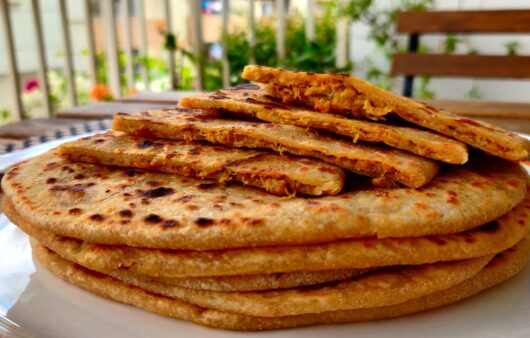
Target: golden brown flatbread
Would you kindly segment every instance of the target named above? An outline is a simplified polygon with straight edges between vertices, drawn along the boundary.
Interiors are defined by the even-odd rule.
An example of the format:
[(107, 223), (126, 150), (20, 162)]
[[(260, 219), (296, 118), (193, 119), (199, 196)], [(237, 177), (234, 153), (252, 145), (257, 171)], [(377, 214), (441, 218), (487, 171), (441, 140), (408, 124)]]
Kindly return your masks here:
[(246, 66), (241, 76), (248, 80), (266, 84), (269, 94), (282, 100), (286, 103), (297, 103), (306, 105), (318, 111), (336, 113), (357, 118), (382, 119), (387, 115), (392, 113), (409, 122), (447, 135), (495, 156), (514, 161), (524, 160), (529, 157), (530, 149), (530, 141), (518, 136), (503, 129), (484, 122), (462, 117), (395, 94), (377, 87), (361, 79), (345, 74), (320, 74), (288, 71), (268, 67), (256, 66)]
[(188, 321), (207, 326), (232, 330), (262, 330), (295, 327), (319, 324), (342, 323), (375, 320), (406, 315), (450, 304), (471, 296), (500, 283), (510, 278), (522, 270), (527, 263), (530, 250), (530, 242), (527, 238), (516, 246), (498, 255), (481, 271), (473, 277), (448, 289), (417, 298), (395, 305), (371, 308), (325, 312), (321, 313), (279, 317), (260, 317), (243, 315), (200, 307), (163, 296), (154, 294), (126, 284), (106, 275), (94, 272), (81, 267), (61, 258), (36, 242), (32, 241), (34, 252), (39, 262), (53, 273), (71, 283), (106, 298), (139, 307), (158, 314)]
[(482, 270), (494, 256), (490, 255), (465, 260), (392, 268), (368, 274), (357, 278), (316, 285), (278, 290), (222, 292), (192, 289), (161, 283), (143, 281), (130, 275), (115, 273), (112, 276), (126, 283), (131, 284), (151, 292), (203, 307), (247, 315), (266, 317), (274, 317), (351, 309), (368, 308), (397, 304), (449, 288), (471, 278)]
[(419, 187), (425, 185), (437, 174), (440, 166), (434, 161), (395, 149), (376, 146), (355, 144), (327, 136), (319, 135), (300, 127), (268, 123), (221, 119), (212, 117), (212, 113), (196, 110), (180, 109), (144, 112), (137, 115), (117, 114), (114, 119), (113, 129), (142, 136), (148, 136), (173, 139), (183, 139), (187, 141), (205, 141), (226, 146), (237, 147), (270, 149), (281, 153), (285, 152), (302, 156), (314, 157), (339, 166), (354, 173), (377, 178), (384, 177), (410, 187)]
[(456, 233), (468, 230), (496, 219), (516, 206), (526, 195), (527, 175), (525, 170), (517, 164), (489, 157), (483, 159), (477, 158), (463, 166), (450, 166), (426, 187), (419, 189), (362, 189), (350, 190), (335, 196), (284, 199), (259, 190), (242, 186), (204, 185), (201, 180), (162, 173), (93, 165), (86, 163), (65, 161), (51, 151), (14, 167), (3, 176), (2, 189), (22, 217), (33, 224), (61, 235), (104, 244), (120, 244), (143, 247), (177, 249), (207, 250), (242, 247), (320, 243), (348, 238), (371, 237), (405, 237)]
[(137, 137), (122, 133), (109, 131), (63, 144), (57, 149), (60, 156), (71, 161), (79, 161), (91, 163), (145, 169), (215, 180), (221, 183), (235, 181), (263, 189), (276, 195), (304, 194), (309, 195), (337, 195), (344, 185), (345, 174), (342, 169), (334, 165), (315, 159), (289, 156), (248, 149), (229, 148), (194, 142), (188, 143), (183, 141)]
[(254, 117), (268, 122), (291, 125), (325, 131), (352, 138), (353, 142), (360, 141), (382, 143), (394, 148), (405, 150), (421, 156), (453, 164), (464, 164), (468, 158), (467, 148), (465, 144), (441, 135), (428, 131), (406, 127), (401, 127), (388, 124), (351, 119), (336, 115), (317, 112), (299, 107), (282, 104), (268, 94), (258, 86), (249, 84), (210, 93), (199, 94), (182, 98), (178, 104), (186, 108), (205, 109), (218, 109), (230, 112)]
[(306, 245), (206, 251), (159, 250), (97, 244), (57, 235), (47, 230), (39, 228), (29, 223), (16, 212), (9, 200), (4, 199), (2, 207), (9, 219), (25, 232), (66, 259), (96, 271), (108, 273), (112, 271), (136, 275), (140, 274), (160, 278), (163, 283), (188, 287), (165, 279), (169, 277), (189, 278), (191, 276), (219, 276), (236, 275), (235, 280), (241, 275), (269, 274), (283, 272), (316, 271), (355, 268), (360, 269), (396, 265), (413, 265), (465, 259), (493, 254), (509, 248), (526, 236), (529, 230), (529, 220), (530, 198), (527, 198), (522, 204), (495, 221), (466, 232), (452, 235), (432, 236), (409, 238), (388, 238), (379, 240), (372, 238), (338, 241), (313, 245)]
[(183, 278), (161, 277), (155, 277), (143, 274), (136, 274), (132, 273), (127, 269), (118, 269), (110, 271), (100, 271), (110, 275), (121, 276), (121, 279), (127, 279), (131, 278), (143, 283), (161, 283), (165, 285), (183, 287), (181, 288), (216, 291), (253, 291), (283, 289), (304, 286), (326, 283), (336, 281), (358, 277), (376, 270), (376, 269), (367, 268), (365, 269), (349, 269), (314, 271), (302, 271), (281, 273), (254, 275), (245, 275), (202, 277), (187, 277)]

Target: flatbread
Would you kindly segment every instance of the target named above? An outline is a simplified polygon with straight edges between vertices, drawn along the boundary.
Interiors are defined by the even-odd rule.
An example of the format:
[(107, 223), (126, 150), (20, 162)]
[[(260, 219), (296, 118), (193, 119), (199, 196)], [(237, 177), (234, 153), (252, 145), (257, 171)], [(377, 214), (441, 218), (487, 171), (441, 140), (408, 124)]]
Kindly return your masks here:
[(247, 149), (228, 148), (200, 143), (140, 137), (135, 137), (124, 133), (112, 131), (87, 137), (63, 144), (59, 147), (58, 152), (61, 157), (71, 161), (80, 161), (99, 164), (138, 168), (215, 180), (219, 182), (234, 181), (261, 188), (276, 195), (304, 194), (309, 195), (337, 195), (344, 185), (345, 174), (342, 169), (334, 165), (315, 159), (289, 156)]
[[(458, 260), (498, 253), (512, 246), (526, 236), (529, 230), (529, 221), (530, 197), (512, 211), (495, 221), (478, 228), (460, 234), (411, 238), (390, 238), (378, 240), (372, 238), (339, 241), (316, 245), (310, 245), (205, 251), (182, 251), (158, 250), (96, 244), (66, 237), (59, 236), (49, 231), (36, 227), (25, 220), (16, 212), (9, 201), (5, 199), (2, 207), (6, 215), (25, 232), (66, 259), (100, 272), (109, 272), (118, 270), (122, 273), (136, 275), (140, 274), (158, 277), (175, 277), (245, 275), (267, 274), (283, 272), (335, 270), (353, 268), (359, 269), (398, 265), (414, 265), (444, 261)], [(166, 280), (157, 280), (169, 284), (175, 284)]]
[(354, 279), (306, 287), (294, 288), (282, 290), (274, 290), (239, 292), (222, 292), (190, 289), (159, 283), (147, 283), (130, 276), (117, 273), (111, 274), (113, 277), (148, 291), (204, 307), (248, 315), (270, 317), (304, 314), (392, 305), (452, 287), (474, 276), (487, 265), (494, 255), (464, 260), (396, 268), (373, 273)]
[(465, 144), (447, 137), (428, 131), (406, 127), (402, 127), (381, 123), (351, 119), (336, 115), (322, 113), (294, 106), (289, 106), (279, 102), (258, 86), (248, 84), (232, 88), (220, 90), (210, 93), (198, 94), (182, 98), (179, 103), (182, 107), (200, 109), (219, 109), (239, 114), (251, 116), (268, 122), (285, 124), (325, 131), (352, 138), (354, 143), (359, 141), (383, 143), (391, 147), (408, 151), (418, 155), (453, 164), (464, 164), (468, 158), (467, 148)]
[(71, 283), (106, 298), (139, 307), (152, 312), (177, 319), (182, 319), (206, 326), (232, 330), (245, 330), (249, 331), (286, 328), (320, 324), (354, 322), (396, 317), (410, 314), (450, 304), (471, 296), (500, 283), (510, 278), (522, 270), (527, 263), (530, 250), (530, 242), (527, 238), (516, 246), (498, 255), (481, 271), (476, 275), (453, 287), (418, 298), (394, 305), (381, 307), (351, 310), (333, 311), (314, 314), (278, 317), (262, 317), (248, 316), (200, 307), (166, 297), (147, 292), (139, 288), (128, 285), (106, 275), (97, 273), (81, 267), (61, 258), (36, 242), (32, 242), (34, 253), (39, 261), (53, 273)]
[(32, 224), (60, 235), (82, 239), (90, 242), (156, 248), (204, 250), (244, 247), (322, 243), (344, 238), (375, 237), (405, 237), (455, 233), (476, 227), (496, 219), (516, 206), (526, 195), (527, 173), (520, 165), (492, 158), (477, 159), (464, 166), (447, 168), (426, 187), (419, 189), (373, 189), (348, 191), (335, 196), (284, 199), (259, 190), (240, 186), (203, 186), (204, 181), (174, 175), (69, 162), (58, 157), (55, 152), (51, 151), (13, 167), (4, 177), (2, 183), (3, 190), (21, 216)]
[(365, 269), (349, 269), (314, 271), (305, 271), (281, 273), (254, 275), (218, 276), (214, 277), (193, 277), (183, 278), (161, 277), (154, 277), (147, 275), (131, 273), (129, 269), (118, 269), (110, 271), (100, 271), (112, 275), (121, 276), (122, 279), (133, 279), (143, 283), (161, 283), (165, 285), (171, 285), (191, 289), (218, 291), (253, 291), (283, 289), (304, 286), (319, 284), (353, 278), (361, 276), (365, 274), (377, 270), (375, 269), (367, 268)]
[(387, 115), (392, 113), (409, 122), (447, 135), (495, 156), (514, 161), (524, 160), (528, 158), (530, 153), (530, 141), (518, 136), (503, 129), (484, 122), (462, 117), (395, 94), (377, 87), (361, 79), (345, 74), (321, 74), (287, 71), (268, 67), (256, 66), (246, 66), (241, 76), (248, 80), (267, 84), (269, 94), (275, 97), (280, 98), (286, 103), (299, 103), (307, 105), (318, 111), (337, 113), (358, 118), (383, 119)]
[(369, 274), (357, 278), (310, 286), (278, 290), (235, 292), (224, 292), (190, 289), (162, 283), (145, 282), (130, 275), (115, 273), (111, 274), (113, 277), (151, 292), (203, 307), (254, 316), (273, 317), (350, 309), (367, 308), (396, 304), (452, 287), (477, 274), (494, 256), (490, 255), (485, 257), (481, 257), (464, 260), (395, 268)]
[(421, 187), (430, 181), (437, 173), (439, 169), (438, 164), (434, 161), (391, 148), (384, 148), (379, 146), (355, 144), (328, 136), (318, 135), (301, 127), (260, 122), (254, 122), (213, 118), (209, 112), (179, 108), (171, 110), (143, 112), (137, 115), (118, 113), (114, 118), (113, 129), (142, 136), (146, 135), (155, 137), (175, 139), (183, 139), (187, 141), (205, 141), (226, 146), (237, 147), (270, 149), (281, 153), (286, 152), (296, 155), (312, 157), (337, 165), (354, 173), (372, 177), (385, 177), (410, 187)]

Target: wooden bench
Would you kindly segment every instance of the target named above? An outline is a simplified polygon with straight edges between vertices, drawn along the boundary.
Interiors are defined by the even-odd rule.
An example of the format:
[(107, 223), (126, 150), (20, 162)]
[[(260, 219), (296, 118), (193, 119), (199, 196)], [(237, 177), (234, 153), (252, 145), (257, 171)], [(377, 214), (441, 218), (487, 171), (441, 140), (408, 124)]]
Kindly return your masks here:
[[(399, 53), (393, 56), (392, 75), (404, 75), (403, 95), (411, 97), (413, 92), (414, 77), (420, 75), (454, 77), (530, 79), (530, 56), (508, 55), (465, 55), (431, 54), (417, 53), (421, 35), (437, 33), (449, 34), (506, 33), (530, 33), (530, 10), (487, 10), (482, 11), (458, 11), (404, 12), (398, 13), (396, 29), (398, 33), (409, 34), (408, 53)], [(492, 117), (492, 116), (509, 118), (530, 119), (530, 103), (483, 102), (477, 101), (473, 103), (468, 100), (429, 100), (429, 104), (466, 115)]]

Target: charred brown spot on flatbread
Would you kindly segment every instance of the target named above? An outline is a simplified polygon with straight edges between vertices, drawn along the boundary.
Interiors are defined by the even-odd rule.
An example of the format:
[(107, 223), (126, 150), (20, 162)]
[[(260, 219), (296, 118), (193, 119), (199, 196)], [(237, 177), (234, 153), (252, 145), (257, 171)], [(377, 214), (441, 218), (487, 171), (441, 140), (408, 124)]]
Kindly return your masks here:
[(163, 197), (174, 194), (174, 190), (173, 188), (163, 187), (158, 187), (156, 188), (147, 190), (140, 193), (142, 197), (147, 198), (156, 198)]
[(163, 227), (168, 228), (179, 226), (181, 224), (176, 220), (173, 219), (163, 220), (162, 225)]
[(214, 224), (214, 220), (210, 218), (203, 217), (199, 217), (194, 220), (194, 222), (197, 226), (202, 227), (208, 227)]
[(120, 210), (119, 213), (120, 216), (125, 218), (129, 218), (133, 217), (133, 212), (131, 210), (127, 209), (122, 209), (124, 210)]
[(78, 214), (82, 213), (82, 209), (80, 208), (72, 208), (68, 210), (69, 214), (74, 215), (80, 215)]
[(89, 219), (93, 221), (100, 222), (104, 221), (105, 219), (105, 217), (103, 215), (99, 214), (93, 214), (89, 216)]
[(151, 214), (148, 215), (144, 217), (144, 221), (148, 223), (155, 223), (153, 224), (159, 223), (163, 221), (162, 217), (159, 216), (159, 215), (151, 213)]

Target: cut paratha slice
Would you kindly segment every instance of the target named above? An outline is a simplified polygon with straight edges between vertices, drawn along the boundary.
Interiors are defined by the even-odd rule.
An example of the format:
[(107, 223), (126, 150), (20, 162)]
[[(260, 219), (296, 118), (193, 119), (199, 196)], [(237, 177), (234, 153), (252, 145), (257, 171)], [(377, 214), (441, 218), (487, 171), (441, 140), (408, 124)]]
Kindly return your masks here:
[(428, 185), (420, 189), (358, 189), (346, 191), (338, 195), (315, 198), (296, 197), (287, 199), (243, 186), (214, 184), (207, 187), (198, 179), (176, 175), (66, 161), (52, 151), (14, 166), (3, 176), (2, 189), (20, 215), (33, 224), (62, 235), (105, 244), (124, 244), (130, 246), (175, 249), (208, 250), (229, 248), (320, 243), (346, 238), (375, 237), (409, 237), (462, 232), (499, 218), (523, 200), (527, 190), (527, 175), (525, 169), (517, 164), (489, 157), (477, 158), (463, 166), (449, 166)]
[(514, 247), (495, 256), (489, 264), (475, 276), (461, 283), (450, 288), (394, 305), (371, 308), (325, 312), (321, 313), (278, 317), (260, 317), (243, 315), (200, 307), (191, 304), (148, 292), (142, 289), (129, 285), (109, 276), (92, 271), (63, 259), (37, 242), (32, 240), (33, 251), (38, 261), (57, 276), (79, 287), (109, 299), (131, 305), (162, 315), (193, 322), (200, 325), (231, 330), (265, 330), (296, 327), (319, 324), (343, 323), (365, 321), (402, 316), (450, 304), (471, 296), (505, 281), (520, 272), (527, 264), (530, 251), (530, 240), (526, 238)]
[[(528, 235), (529, 227), (530, 195), (524, 202), (495, 221), (465, 232), (452, 235), (378, 239), (370, 238), (352, 239), (319, 244), (263, 247), (222, 250), (197, 251), (175, 250), (157, 250), (119, 245), (106, 245), (82, 241), (74, 238), (60, 236), (48, 230), (37, 227), (23, 218), (15, 211), (11, 202), (4, 198), (2, 208), (8, 218), (23, 231), (64, 258), (95, 271), (106, 273), (115, 272), (134, 276), (139, 275), (150, 276), (163, 283), (188, 287), (194, 284), (204, 285), (200, 280), (211, 278), (231, 279), (230, 286), (241, 285), (237, 280), (242, 280), (247, 276), (268, 274), (305, 272), (344, 269), (373, 269), (387, 266), (414, 265), (465, 259), (493, 254), (506, 250)], [(188, 278), (189, 284), (181, 284), (183, 278)], [(207, 285), (212, 285), (211, 280)]]
[(266, 91), (258, 86), (249, 84), (210, 93), (199, 94), (182, 98), (178, 104), (186, 108), (205, 109), (218, 109), (226, 111), (255, 117), (268, 122), (291, 125), (325, 131), (352, 138), (354, 143), (358, 140), (375, 143), (382, 143), (394, 148), (405, 150), (421, 156), (453, 164), (464, 164), (468, 158), (467, 148), (465, 144), (441, 135), (428, 131), (368, 121), (352, 119), (337, 115), (322, 113), (294, 106), (289, 106), (281, 103), (266, 93)]
[(326, 136), (318, 135), (301, 127), (260, 122), (221, 119), (212, 117), (210, 112), (204, 112), (200, 110), (175, 109), (171, 110), (145, 112), (138, 115), (118, 114), (114, 118), (113, 129), (141, 136), (149, 136), (190, 141), (205, 141), (216, 144), (233, 147), (256, 148), (270, 149), (281, 153), (285, 152), (297, 155), (312, 157), (334, 164), (358, 174), (378, 178), (388, 178), (409, 187), (420, 187), (426, 184), (435, 176), (439, 169), (439, 165), (434, 161), (398, 150), (369, 145), (360, 145)]
[(518, 136), (503, 129), (484, 122), (462, 117), (395, 94), (377, 87), (361, 79), (345, 74), (321, 74), (287, 71), (280, 69), (258, 66), (246, 66), (241, 76), (248, 80), (267, 84), (267, 88), (270, 95), (281, 99), (286, 103), (296, 103), (306, 105), (318, 111), (336, 113), (357, 118), (384, 119), (385, 115), (392, 113), (396, 114), (404, 120), (454, 138), (488, 153), (502, 158), (514, 161), (524, 160), (528, 158), (530, 153), (530, 141)]
[(219, 182), (236, 181), (252, 186), (261, 188), (276, 195), (304, 194), (317, 196), (338, 194), (344, 185), (345, 174), (342, 169), (334, 165), (315, 159), (280, 155), (257, 150), (230, 148), (195, 142), (137, 137), (124, 133), (112, 131), (91, 136), (63, 144), (58, 149), (59, 155), (67, 160), (125, 167), (139, 168), (215, 180)]

